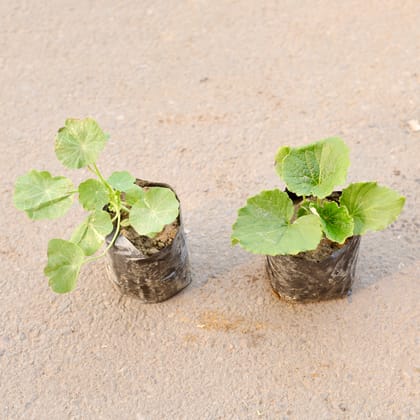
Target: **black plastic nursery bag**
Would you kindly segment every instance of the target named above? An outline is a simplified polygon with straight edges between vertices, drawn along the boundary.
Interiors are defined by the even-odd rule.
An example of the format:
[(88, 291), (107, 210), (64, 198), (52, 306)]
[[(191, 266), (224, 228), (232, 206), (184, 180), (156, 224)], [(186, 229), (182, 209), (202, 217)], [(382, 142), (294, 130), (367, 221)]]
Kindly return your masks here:
[(318, 262), (305, 258), (305, 254), (293, 256), (286, 255), (270, 256), (266, 256), (266, 267), (273, 290), (281, 297), (290, 300), (303, 302), (318, 301), (336, 298), (343, 297), (349, 294), (355, 279), (355, 275), (360, 241), (360, 236), (354, 236), (348, 239), (343, 247), (335, 251), (329, 256)]

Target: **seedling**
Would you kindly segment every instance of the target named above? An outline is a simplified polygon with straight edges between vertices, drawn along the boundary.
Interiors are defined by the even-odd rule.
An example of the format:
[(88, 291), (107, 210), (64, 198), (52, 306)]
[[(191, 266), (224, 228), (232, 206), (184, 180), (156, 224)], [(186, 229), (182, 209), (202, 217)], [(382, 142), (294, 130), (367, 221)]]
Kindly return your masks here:
[[(151, 187), (146, 190), (135, 184), (136, 178), (126, 171), (114, 172), (106, 180), (95, 162), (109, 138), (92, 118), (81, 119), (67, 119), (64, 127), (59, 129), (56, 137), (55, 148), (56, 156), (65, 167), (73, 169), (85, 168), (95, 176), (84, 181), (75, 189), (71, 180), (63, 176), (52, 176), (49, 172), (33, 170), (17, 179), (14, 194), (14, 203), (17, 208), (24, 211), (32, 219), (56, 219), (66, 214), (72, 205), (74, 197), (77, 194), (80, 205), (90, 213), (83, 223), (77, 227), (69, 240), (51, 239), (48, 245), (48, 262), (44, 272), (49, 279), (49, 284), (56, 293), (70, 292), (75, 287), (81, 267), (87, 263), (103, 257), (113, 245), (120, 231), (120, 227), (131, 225), (139, 235), (144, 235), (152, 238), (167, 225), (175, 221), (179, 213), (179, 203), (174, 193), (169, 188)], [(98, 255), (94, 255), (102, 246), (106, 236), (112, 234), (112, 239), (104, 251)]]
[(293, 148), (285, 146), (278, 150), (275, 160), (276, 171), (285, 183), (288, 190), (303, 199), (295, 206), (288, 194), (277, 189), (262, 192), (248, 199), (246, 205), (238, 211), (238, 217), (233, 227), (232, 242), (255, 254), (273, 255), (293, 255), (306, 251), (315, 250), (323, 237), (342, 245), (351, 235), (362, 235), (368, 231), (377, 231), (383, 229), (396, 220), (402, 209), (406, 199), (393, 190), (379, 185), (375, 182), (364, 182), (351, 184), (341, 192), (341, 196), (335, 198), (331, 196), (335, 187), (344, 183), (350, 162), (348, 146), (339, 138), (329, 138), (301, 147)]

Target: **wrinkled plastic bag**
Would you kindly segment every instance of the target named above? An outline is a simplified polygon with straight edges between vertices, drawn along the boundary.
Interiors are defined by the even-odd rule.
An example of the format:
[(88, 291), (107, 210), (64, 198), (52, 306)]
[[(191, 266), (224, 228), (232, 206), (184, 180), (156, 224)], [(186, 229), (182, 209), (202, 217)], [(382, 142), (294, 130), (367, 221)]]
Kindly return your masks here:
[(266, 267), (272, 288), (281, 297), (290, 300), (302, 302), (318, 301), (344, 297), (350, 294), (355, 278), (357, 261), (360, 243), (360, 236), (354, 236), (349, 238), (343, 247), (335, 251), (328, 257), (319, 262), (303, 258), (305, 257), (282, 255), (266, 257)]
[[(186, 287), (191, 281), (188, 251), (186, 241), (181, 214), (181, 209), (178, 218), (178, 231), (171, 244), (151, 256), (144, 256), (125, 236), (119, 235), (114, 244), (107, 253), (107, 270), (112, 281), (122, 294), (136, 297), (145, 303), (157, 303), (168, 299)], [(169, 185), (160, 183), (153, 183), (139, 179), (135, 182), (142, 187), (163, 187), (168, 188), (175, 192)], [(108, 245), (112, 239), (113, 232), (105, 239)]]

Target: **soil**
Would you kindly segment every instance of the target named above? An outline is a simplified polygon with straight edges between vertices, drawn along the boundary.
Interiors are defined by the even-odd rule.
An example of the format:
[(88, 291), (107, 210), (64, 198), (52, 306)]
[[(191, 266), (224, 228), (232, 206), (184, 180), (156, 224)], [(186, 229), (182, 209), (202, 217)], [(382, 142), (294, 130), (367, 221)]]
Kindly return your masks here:
[(121, 228), (121, 234), (127, 238), (138, 249), (142, 252), (142, 254), (149, 257), (157, 253), (161, 250), (170, 245), (175, 237), (178, 231), (179, 225), (178, 219), (171, 224), (166, 225), (162, 231), (153, 238), (150, 238), (146, 236), (140, 235), (130, 226)]
[(343, 244), (339, 244), (330, 240), (326, 238), (323, 238), (318, 246), (315, 250), (311, 251), (303, 252), (296, 255), (297, 258), (301, 258), (315, 262), (319, 262), (330, 256), (331, 254), (344, 246), (346, 242)]

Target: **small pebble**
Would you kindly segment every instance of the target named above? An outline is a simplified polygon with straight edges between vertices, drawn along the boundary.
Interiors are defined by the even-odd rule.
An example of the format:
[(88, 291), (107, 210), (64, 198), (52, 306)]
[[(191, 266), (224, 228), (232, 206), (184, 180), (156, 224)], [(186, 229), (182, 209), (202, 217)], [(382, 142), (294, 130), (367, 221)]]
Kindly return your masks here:
[(420, 124), (418, 120), (416, 120), (412, 119), (414, 120), (409, 120), (407, 123), (411, 130), (415, 132), (416, 132), (420, 131)]
[(345, 412), (347, 410), (346, 406), (342, 403), (341, 404), (340, 402), (339, 407), (341, 410), (341, 411)]

